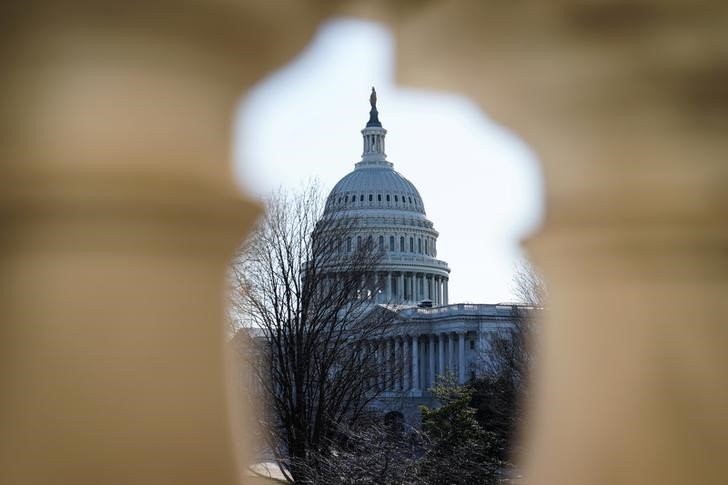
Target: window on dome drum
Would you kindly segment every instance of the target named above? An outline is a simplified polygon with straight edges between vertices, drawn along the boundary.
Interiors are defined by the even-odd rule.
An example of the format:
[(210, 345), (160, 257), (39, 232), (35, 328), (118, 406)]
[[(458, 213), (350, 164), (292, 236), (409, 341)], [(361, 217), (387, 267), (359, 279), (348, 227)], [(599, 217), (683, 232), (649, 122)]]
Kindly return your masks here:
[(342, 241), (341, 239), (337, 239), (337, 252), (341, 253), (342, 251)]
[(408, 200), (411, 205), (412, 202), (412, 198), (410, 197), (408, 197)]
[(347, 252), (351, 252), (352, 250), (352, 239), (353, 238), (349, 237), (347, 239)]
[(361, 236), (357, 236), (357, 249), (361, 249), (362, 245), (362, 240)]
[(364, 194), (361, 194), (360, 197), (360, 202), (363, 202), (364, 200)]
[(398, 195), (395, 195), (394, 198), (395, 202), (398, 202)]
[(402, 237), (400, 239), (400, 251), (403, 252), (405, 251), (405, 239), (406, 238)]
[(372, 237), (371, 235), (367, 237), (367, 244), (368, 248), (371, 248), (372, 246)]
[(379, 235), (379, 249), (380, 251), (384, 251), (384, 236)]
[(418, 239), (418, 253), (422, 254), (422, 238)]
[(392, 252), (396, 251), (395, 250), (395, 240), (394, 236), (390, 236), (389, 243), (389, 250)]
[(428, 255), (429, 255), (428, 248), (428, 239), (425, 239), (425, 254)]
[(382, 197), (381, 194), (378, 194), (378, 202), (381, 202), (382, 201)]
[(371, 194), (369, 194), (369, 202), (372, 202), (373, 200), (373, 195)]
[(348, 196), (349, 195), (345, 196), (345, 203), (348, 203)]
[(389, 202), (390, 202), (390, 194), (387, 194), (386, 197), (386, 201)]
[(410, 237), (409, 241), (410, 251), (412, 253), (414, 253), (414, 238)]

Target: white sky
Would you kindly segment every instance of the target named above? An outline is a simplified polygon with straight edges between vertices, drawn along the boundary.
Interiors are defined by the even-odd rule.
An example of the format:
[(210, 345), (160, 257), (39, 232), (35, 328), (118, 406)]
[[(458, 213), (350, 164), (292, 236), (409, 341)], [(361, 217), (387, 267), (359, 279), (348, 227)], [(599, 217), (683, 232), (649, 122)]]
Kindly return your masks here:
[(517, 242), (539, 225), (543, 210), (542, 180), (538, 160), (522, 140), (488, 118), (474, 103), (463, 97), (441, 92), (414, 90), (394, 85), (394, 41), (390, 31), (377, 23), (339, 18), (323, 26), (306, 50), (289, 64), (260, 83), (240, 105), (235, 136), (235, 158), (238, 179), (245, 190), (258, 198), (281, 185), (297, 189), (309, 179), (318, 178), (327, 191), (360, 160), (362, 148), (360, 131), (368, 119), (370, 86), (377, 88), (380, 119), (387, 131), (387, 154), (395, 169), (414, 183), (422, 196), (427, 214), (439, 232), (438, 257), (450, 264), (450, 302), (491, 303), (514, 300), (511, 291), (513, 269), (523, 256)]

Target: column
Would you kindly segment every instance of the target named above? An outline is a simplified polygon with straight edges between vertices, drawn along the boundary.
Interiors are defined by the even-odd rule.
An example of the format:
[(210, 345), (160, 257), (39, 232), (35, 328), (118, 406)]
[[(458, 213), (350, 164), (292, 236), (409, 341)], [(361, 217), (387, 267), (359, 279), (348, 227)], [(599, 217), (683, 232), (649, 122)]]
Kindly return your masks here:
[(392, 276), (391, 272), (387, 272), (386, 274), (385, 293), (385, 302), (388, 303), (392, 302), (393, 298), (392, 297)]
[(404, 289), (405, 285), (404, 278), (404, 273), (400, 272), (397, 276), (397, 294), (395, 300), (398, 302), (404, 301)]
[[(123, 19), (109, 13), (119, 2), (70, 0), (61, 11), (54, 1), (18, 2), (2, 12), (3, 47), (0, 62), (0, 123), (2, 272), (0, 350), (0, 484), (69, 483), (197, 484), (201, 480), (218, 485), (239, 484), (237, 453), (232, 447), (233, 425), (228, 413), (232, 389), (226, 388), (228, 373), (223, 356), (229, 259), (260, 214), (259, 204), (239, 194), (231, 177), (229, 158), (232, 112), (251, 84), (303, 48), (330, 10), (307, 2), (265, 12), (241, 4), (130, 2), (124, 6)], [(241, 34), (258, 29), (263, 53), (254, 56)], [(296, 23), (290, 33), (274, 33), (276, 25)], [(139, 341), (155, 353), (139, 355)], [(122, 301), (124, 312), (107, 311)], [(114, 351), (101, 350), (113, 341)], [(175, 255), (173, 262), (159, 255)]]
[(410, 272), (410, 276), (408, 280), (409, 294), (408, 292), (407, 298), (410, 302), (415, 300), (414, 293), (414, 284), (415, 274)]
[(413, 335), (412, 340), (412, 355), (411, 388), (414, 390), (419, 390), (419, 360), (418, 335)]
[(455, 362), (455, 347), (454, 345), (455, 341), (453, 337), (453, 333), (449, 332), (448, 335), (448, 373), (454, 374), (456, 369)]
[(429, 363), (428, 374), (428, 378), (429, 386), (434, 385), (435, 381), (435, 365), (436, 361), (435, 359), (436, 341), (435, 343), (436, 337), (435, 333), (428, 336), (429, 343), (429, 347), (428, 351), (429, 353), (428, 357)]
[(432, 277), (433, 276), (425, 274), (425, 298), (430, 300), (434, 300), (433, 296), (432, 295), (432, 286), (433, 282)]
[(428, 368), (427, 357), (427, 344), (428, 342), (426, 338), (424, 338), (419, 348), (420, 353), (419, 358), (419, 368), (418, 370), (420, 378), (420, 389), (424, 391), (428, 388), (427, 373)]
[(436, 277), (436, 303), (438, 306), (442, 304), (442, 280), (440, 276)]
[(465, 342), (466, 332), (458, 332), (458, 356), (459, 360), (458, 367), (458, 382), (463, 385), (466, 381), (465, 370)]
[[(538, 145), (550, 203), (545, 225), (526, 245), (549, 283), (552, 297), (541, 336), (548, 347), (539, 384), (544, 391), (536, 399), (526, 475), (537, 477), (540, 485), (602, 483), (716, 483), (728, 475), (725, 444), (728, 433), (728, 392), (718, 383), (728, 381), (728, 364), (725, 295), (728, 291), (725, 221), (728, 204), (724, 181), (728, 177), (726, 124), (728, 111), (725, 94), (725, 52), (715, 48), (718, 31), (725, 46), (725, 14), (718, 20), (715, 0), (692, 2), (687, 23), (668, 2), (651, 2), (648, 17), (629, 24), (629, 37), (638, 48), (624, 56), (622, 28), (602, 28), (597, 39), (584, 37), (582, 22), (565, 22), (574, 12), (550, 1), (546, 14), (560, 22), (527, 21), (521, 8), (484, 9), (477, 0), (467, 1), (467, 10), (445, 7), (428, 11), (427, 19), (398, 36), (398, 44), (409, 46), (402, 58), (403, 82), (419, 81), (427, 89), (448, 89), (460, 83), (466, 96), (485, 105), (497, 95), (493, 118), (508, 116), (515, 131), (523, 128)], [(503, 73), (487, 85), (460, 82), (464, 73), (484, 79), (491, 67), (480, 60), (492, 55), (509, 56), (511, 25), (533, 30), (514, 62), (503, 62)], [(626, 73), (585, 89), (577, 88), (571, 75), (549, 83), (549, 97), (534, 97), (531, 105), (515, 114), (512, 106), (542, 83), (549, 71), (578, 73), (580, 80), (602, 80), (604, 64), (593, 59), (608, 59), (614, 73)], [(616, 10), (605, 2), (592, 2), (587, 12), (594, 18), (627, 18), (629, 10)], [(611, 312), (594, 312), (606, 297), (620, 302), (622, 315), (636, 315), (640, 318), (615, 318)], [(432, 52), (455, 52), (467, 40), (484, 48), (473, 56), (435, 56)], [(643, 419), (618, 434), (605, 429), (604, 423), (623, 423), (634, 418), (638, 409)], [(557, 56), (543, 70), (535, 69), (542, 49), (560, 53), (579, 52)], [(675, 39), (688, 39), (697, 56), (686, 57), (671, 46)], [(616, 345), (622, 346), (619, 365), (604, 365)], [(529, 65), (535, 71), (517, 87), (511, 81)], [(427, 43), (428, 33), (436, 27), (443, 33)], [(651, 176), (661, 167), (669, 167), (669, 176)], [(633, 123), (615, 124), (616, 119), (641, 120)], [(590, 392), (597, 377), (600, 381), (599, 392)], [(576, 426), (557, 425), (565, 417)], [(665, 89), (652, 89), (656, 78)], [(699, 418), (681, 425), (687, 415)], [(654, 338), (664, 332), (670, 338)], [(618, 406), (604, 405), (614, 399)]]
[(448, 287), (449, 278), (444, 279), (444, 292), (443, 305), (447, 305), (449, 304)]
[(405, 390), (412, 388), (411, 383), (411, 353), (409, 340), (409, 336), (402, 336), (402, 389)]
[(438, 352), (439, 350), (438, 357), (438, 375), (442, 375), (445, 374), (445, 334), (441, 332), (438, 336), (439, 347)]

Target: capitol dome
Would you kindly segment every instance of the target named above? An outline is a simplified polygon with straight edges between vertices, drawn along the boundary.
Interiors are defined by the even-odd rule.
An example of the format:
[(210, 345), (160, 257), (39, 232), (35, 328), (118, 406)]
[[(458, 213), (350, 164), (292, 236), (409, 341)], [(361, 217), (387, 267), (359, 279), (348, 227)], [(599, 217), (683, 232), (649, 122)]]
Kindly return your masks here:
[(339, 181), (332, 190), (327, 201), (327, 211), (332, 212), (362, 209), (386, 208), (408, 212), (417, 212), (425, 216), (425, 211), (420, 194), (412, 183), (399, 173), (392, 169), (390, 163), (389, 166), (374, 166), (358, 167)]
[(324, 216), (356, 220), (359, 233), (352, 244), (368, 240), (377, 243), (384, 256), (376, 276), (381, 288), (373, 297), (379, 303), (416, 304), (429, 300), (435, 305), (446, 305), (448, 298), (448, 279), (450, 270), (446, 262), (436, 259), (438, 233), (426, 215), (424, 204), (418, 190), (409, 180), (395, 170), (392, 163), (387, 160), (385, 152), (385, 138), (387, 131), (382, 127), (376, 105), (376, 92), (372, 88), (370, 118), (365, 128), (361, 131), (363, 138), (363, 151), (361, 161), (355, 164), (354, 170), (342, 178), (333, 188), (326, 200)]

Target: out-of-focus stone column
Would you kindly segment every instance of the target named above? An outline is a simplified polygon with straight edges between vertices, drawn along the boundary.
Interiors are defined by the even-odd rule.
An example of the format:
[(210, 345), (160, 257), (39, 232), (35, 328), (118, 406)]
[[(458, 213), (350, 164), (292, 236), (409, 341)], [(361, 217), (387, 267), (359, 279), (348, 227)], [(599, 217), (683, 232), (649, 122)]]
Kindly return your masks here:
[(260, 210), (240, 196), (232, 183), (229, 161), (231, 122), (238, 99), (247, 88), (302, 48), (324, 13), (315, 2), (178, 2), (46, 1), (30, 0), (5, 6), (0, 22), (3, 39), (0, 55), (0, 387), (0, 482), (10, 484), (234, 484), (243, 474), (236, 466), (222, 352), (226, 334), (226, 272), (230, 256)]
[(504, 2), (457, 0), (416, 5), (403, 1), (388, 4), (397, 39), (398, 79), (406, 85), (457, 92), (471, 97), (493, 118), (521, 135), (543, 161), (547, 203), (544, 227), (528, 246), (550, 289), (548, 320), (541, 331), (543, 360), (537, 370), (535, 413), (528, 434), (531, 438), (526, 470), (530, 484), (723, 484), (728, 473), (728, 385), (728, 330), (728, 225), (728, 162), (728, 58), (723, 47), (728, 44), (728, 3), (719, 0), (602, 2)]

